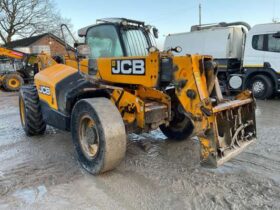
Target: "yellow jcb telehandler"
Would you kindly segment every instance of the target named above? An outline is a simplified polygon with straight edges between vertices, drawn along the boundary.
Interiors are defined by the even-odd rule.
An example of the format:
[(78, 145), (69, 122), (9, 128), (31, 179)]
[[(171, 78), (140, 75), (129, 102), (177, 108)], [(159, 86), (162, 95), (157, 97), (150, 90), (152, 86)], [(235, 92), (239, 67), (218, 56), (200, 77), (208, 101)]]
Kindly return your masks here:
[[(21, 122), (26, 135), (39, 135), (44, 133), (47, 125), (71, 132), (74, 146), (81, 164), (86, 170), (93, 174), (98, 174), (115, 168), (125, 156), (126, 148), (127, 134), (147, 132), (159, 128), (171, 140), (179, 141), (188, 139), (191, 134), (196, 135), (199, 139), (201, 147), (200, 152), (202, 165), (216, 167), (235, 156), (256, 139), (255, 102), (250, 92), (244, 92), (236, 96), (234, 100), (223, 99), (216, 76), (217, 67), (210, 56), (196, 55), (174, 56), (180, 49), (176, 47), (164, 52), (159, 52), (154, 46), (154, 37), (157, 37), (157, 29), (138, 21), (121, 18), (99, 20), (96, 24), (79, 30), (79, 35), (85, 38), (85, 44), (77, 46), (77, 52), (78, 68), (63, 64), (57, 64), (43, 70), (35, 75), (35, 86), (25, 86), (20, 89), (19, 104)], [(80, 70), (83, 62), (88, 68), (86, 72)]]

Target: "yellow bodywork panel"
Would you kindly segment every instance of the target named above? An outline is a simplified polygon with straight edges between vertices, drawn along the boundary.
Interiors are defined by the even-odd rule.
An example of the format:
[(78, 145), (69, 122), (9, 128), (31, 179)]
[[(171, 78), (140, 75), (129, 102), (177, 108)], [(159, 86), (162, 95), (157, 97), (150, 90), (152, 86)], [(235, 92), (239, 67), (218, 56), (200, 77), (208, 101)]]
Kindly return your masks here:
[(44, 69), (54, 65), (58, 63), (48, 54), (44, 53), (41, 53), (36, 56), (35, 60), (31, 61), (38, 64), (39, 71), (43, 70)]
[[(99, 58), (97, 61), (98, 70), (98, 74), (97, 76), (104, 81), (114, 83), (130, 84), (141, 85), (147, 87), (156, 87), (158, 81), (159, 71), (159, 54), (157, 53), (152, 53), (145, 57), (131, 57), (127, 58), (127, 57), (105, 58)], [(118, 61), (123, 60), (129, 60), (127, 59), (134, 60), (145, 60), (145, 74), (134, 75), (130, 74), (113, 74), (112, 72), (112, 68), (116, 68), (115, 69), (119, 68), (118, 63)]]
[[(179, 70), (175, 72), (175, 80), (178, 83), (187, 83), (183, 87), (176, 90), (177, 95), (182, 105), (191, 115), (195, 115), (197, 117), (202, 117), (202, 114), (200, 108), (202, 104), (201, 101), (209, 97), (207, 89), (206, 81), (205, 77), (201, 77), (200, 69), (198, 65), (198, 60), (202, 56), (179, 56), (174, 58), (174, 62), (177, 65)], [(193, 99), (187, 96), (187, 91), (192, 92), (197, 95)]]
[[(70, 66), (74, 68), (78, 69), (78, 63), (75, 58), (71, 57), (65, 56), (65, 64), (68, 66)], [(81, 72), (85, 73), (86, 75), (88, 72), (88, 59), (84, 59), (80, 61), (80, 68)]]
[[(37, 88), (39, 95), (40, 100), (42, 100), (46, 102), (52, 109), (57, 110), (58, 110), (58, 106), (56, 98), (56, 92), (55, 90), (56, 84), (65, 78), (77, 72), (77, 69), (74, 68), (69, 66), (66, 66), (62, 64), (57, 64), (43, 70), (39, 73), (35, 75), (35, 84)], [(43, 94), (42, 91), (47, 90), (48, 90), (49, 88), (49, 92), (47, 91)]]
[(112, 94), (111, 93), (111, 98), (112, 100), (118, 108), (120, 112), (123, 116), (124, 121), (128, 123), (132, 123), (136, 120), (137, 120), (137, 124), (140, 128), (144, 128), (145, 124), (144, 117), (144, 101), (143, 101), (138, 97), (137, 96), (132, 94), (127, 91), (123, 90), (114, 90)]
[(25, 54), (18, 51), (12, 50), (6, 48), (0, 47), (0, 56), (5, 56), (11, 58), (18, 59), (20, 60), (24, 58)]
[(134, 94), (130, 93), (129, 90), (120, 89), (116, 89), (112, 92), (111, 97), (111, 99), (116, 106), (117, 106), (119, 110), (122, 115), (123, 119), (126, 123), (132, 123), (136, 122), (138, 127), (144, 129), (146, 124), (145, 119), (145, 105), (146, 101), (157, 101), (162, 103), (166, 105), (168, 112), (169, 116), (166, 118), (170, 120), (171, 116), (171, 102), (170, 97), (162, 92), (152, 88), (148, 88), (141, 86), (139, 86), (137, 90), (136, 90)]
[[(139, 57), (133, 56), (128, 58), (126, 57), (104, 58), (99, 58), (96, 60), (98, 69), (97, 78), (105, 82), (125, 84), (130, 84), (141, 85), (147, 87), (156, 87), (158, 83), (159, 71), (159, 52), (149, 53), (149, 55), (144, 57)], [(144, 69), (146, 70), (144, 74), (134, 75), (136, 74), (114, 74), (111, 68), (118, 68), (118, 61), (126, 61), (129, 60), (145, 60), (145, 64)], [(74, 57), (65, 56), (65, 64), (74, 68), (78, 69), (78, 63)], [(80, 68), (81, 72), (88, 74), (88, 59), (82, 59), (80, 62)]]

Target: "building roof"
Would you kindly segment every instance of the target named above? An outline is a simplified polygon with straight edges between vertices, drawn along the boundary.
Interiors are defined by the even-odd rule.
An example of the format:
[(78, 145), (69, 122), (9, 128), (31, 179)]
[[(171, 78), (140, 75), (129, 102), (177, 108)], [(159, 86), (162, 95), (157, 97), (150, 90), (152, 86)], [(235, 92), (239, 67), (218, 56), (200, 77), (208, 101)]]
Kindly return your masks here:
[[(51, 33), (46, 33), (35, 36), (29, 37), (30, 38), (25, 38), (13, 41), (4, 45), (4, 47), (12, 49), (18, 47), (28, 47), (45, 36), (49, 36), (51, 37), (63, 45), (65, 45), (64, 41), (58, 37)], [(71, 49), (73, 49), (72, 47), (68, 45)]]

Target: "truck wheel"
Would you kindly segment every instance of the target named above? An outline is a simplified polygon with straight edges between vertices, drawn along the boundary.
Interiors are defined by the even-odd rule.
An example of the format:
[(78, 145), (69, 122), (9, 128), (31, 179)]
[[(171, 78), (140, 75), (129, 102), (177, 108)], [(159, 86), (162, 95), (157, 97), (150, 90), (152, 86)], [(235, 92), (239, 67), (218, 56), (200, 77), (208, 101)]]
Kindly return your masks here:
[(12, 73), (13, 74), (8, 74), (4, 76), (3, 82), (3, 86), (5, 90), (10, 91), (18, 91), (20, 88), (24, 83), (24, 81), (22, 77), (18, 74)]
[(19, 97), (19, 107), (21, 123), (23, 128), (25, 132), (28, 136), (40, 135), (44, 133), (46, 129), (46, 123), (44, 122), (37, 92), (36, 87), (32, 85), (33, 86), (25, 86), (21, 87)]
[(249, 89), (252, 90), (253, 94), (255, 98), (263, 100), (271, 97), (273, 93), (273, 85), (271, 79), (264, 75), (258, 75), (254, 77), (253, 77), (250, 83), (249, 84)]
[(161, 124), (160, 128), (164, 135), (168, 137), (171, 140), (180, 141), (188, 139), (188, 138), (192, 133), (194, 129), (194, 127), (190, 119), (182, 113), (180, 113), (178, 104), (176, 107), (172, 107), (172, 119), (169, 124), (168, 126), (162, 125)]
[(93, 98), (89, 99), (83, 99), (77, 102), (73, 109), (71, 117), (71, 129), (73, 142), (80, 164), (90, 173), (97, 174), (114, 169), (121, 161), (124, 158), (126, 150), (126, 134), (123, 120), (117, 108), (113, 105), (111, 101), (106, 98)]

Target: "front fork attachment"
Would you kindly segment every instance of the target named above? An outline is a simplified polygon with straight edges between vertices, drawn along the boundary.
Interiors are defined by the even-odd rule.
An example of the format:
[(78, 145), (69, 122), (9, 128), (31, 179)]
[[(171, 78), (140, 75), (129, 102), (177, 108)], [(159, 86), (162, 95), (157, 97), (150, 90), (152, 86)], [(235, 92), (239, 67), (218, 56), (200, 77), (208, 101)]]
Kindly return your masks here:
[(221, 165), (237, 155), (241, 152), (250, 144), (256, 139), (256, 132), (255, 109), (255, 101), (250, 98), (243, 100), (236, 100), (222, 103), (212, 108), (211, 115), (204, 118), (204, 124), (206, 123), (205, 129), (197, 134), (199, 138), (201, 147), (201, 165), (209, 167), (217, 167)]

